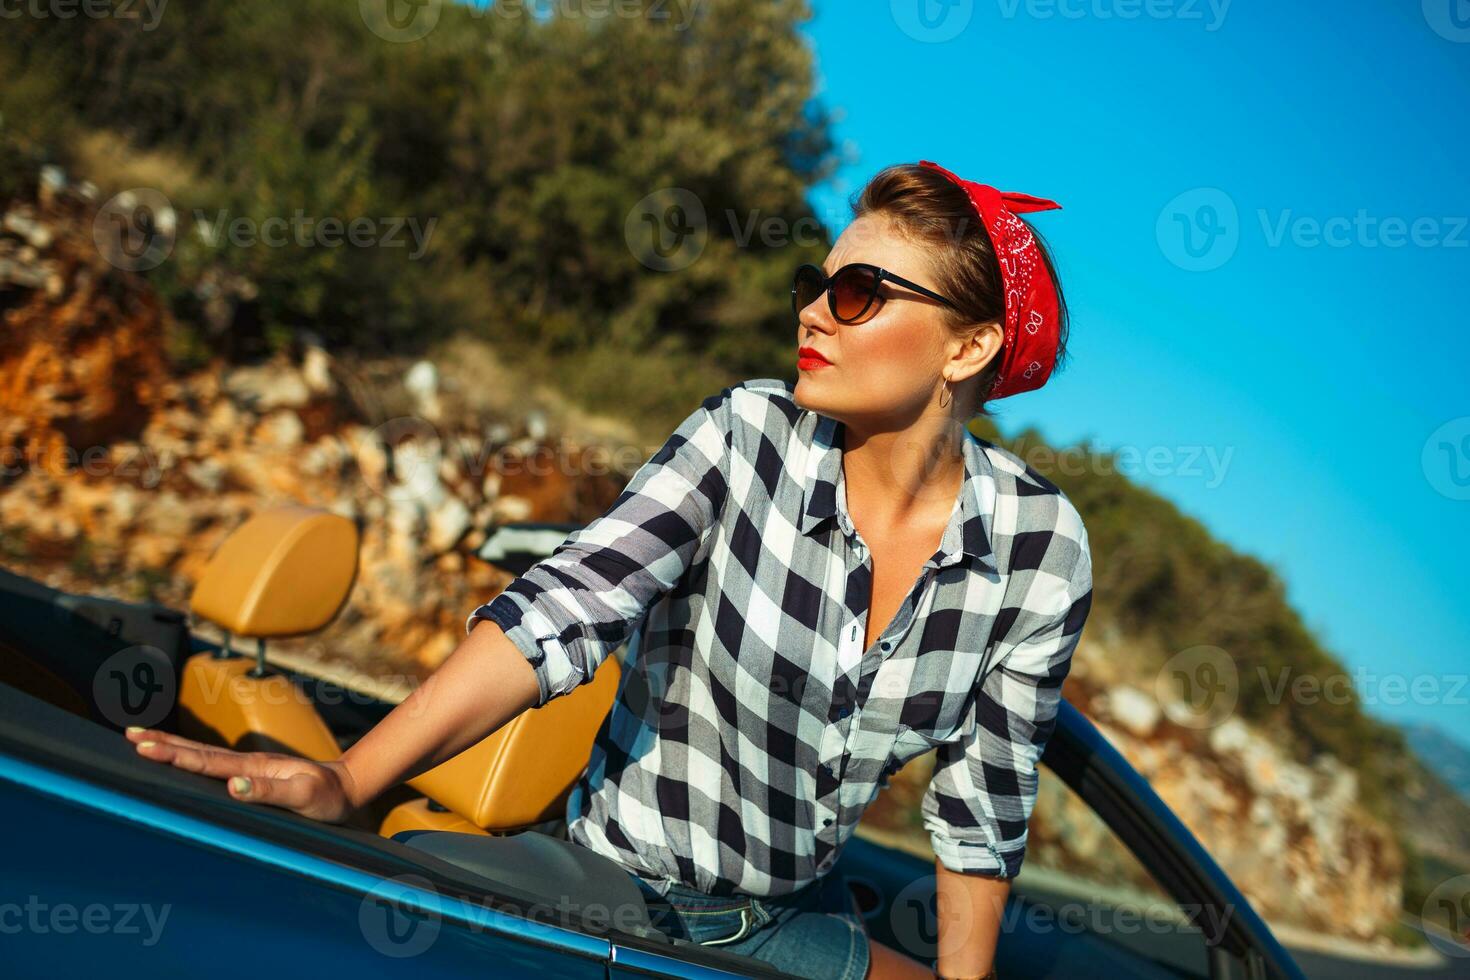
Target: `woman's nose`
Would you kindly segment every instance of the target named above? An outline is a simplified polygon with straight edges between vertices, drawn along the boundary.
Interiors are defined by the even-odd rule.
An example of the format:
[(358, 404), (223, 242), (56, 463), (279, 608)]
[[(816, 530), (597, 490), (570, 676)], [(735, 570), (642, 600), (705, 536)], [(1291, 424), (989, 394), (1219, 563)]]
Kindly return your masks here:
[(798, 318), (800, 325), (805, 327), (825, 333), (832, 333), (837, 325), (831, 320), (825, 291), (800, 311)]

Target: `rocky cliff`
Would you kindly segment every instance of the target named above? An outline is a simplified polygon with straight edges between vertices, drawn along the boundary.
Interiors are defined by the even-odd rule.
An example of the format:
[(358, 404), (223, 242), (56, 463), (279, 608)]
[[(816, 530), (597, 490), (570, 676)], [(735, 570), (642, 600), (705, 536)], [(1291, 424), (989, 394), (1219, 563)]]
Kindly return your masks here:
[(317, 654), (411, 678), (434, 668), (455, 646), (469, 611), (503, 587), (508, 576), (474, 556), (487, 528), (509, 520), (586, 521), (606, 508), (649, 448), (612, 444), (598, 434), (618, 428), (571, 416), (568, 422), (597, 436), (595, 441), (569, 433), (550, 439), (552, 413), (523, 401), (520, 413), (488, 412), (477, 383), (514, 378), (483, 349), (449, 359), (451, 378), (429, 363), (339, 362), (308, 341), (295, 354), (244, 365), (215, 360), (189, 372), (173, 371), (166, 356), (172, 324), (143, 277), (108, 264), (92, 240), (93, 194), (55, 174), (34, 200), (11, 203), (4, 212), (0, 256), (0, 558), (9, 567), (67, 589), (154, 598), (180, 606), (218, 543), (253, 512), (275, 503), (304, 503), (328, 508), (358, 522), (362, 531), (361, 569), (350, 603), (332, 627), (306, 644)]

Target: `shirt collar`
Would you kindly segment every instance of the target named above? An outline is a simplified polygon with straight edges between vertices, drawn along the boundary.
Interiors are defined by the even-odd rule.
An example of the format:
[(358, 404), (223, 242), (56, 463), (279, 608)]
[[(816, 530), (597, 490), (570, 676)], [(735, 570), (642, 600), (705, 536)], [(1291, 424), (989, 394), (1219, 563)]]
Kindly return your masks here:
[[(966, 427), (962, 445), (966, 472), (960, 493), (936, 554), (926, 564), (942, 568), (955, 563), (963, 556), (975, 558), (992, 571), (997, 571), (987, 526), (994, 511), (996, 484), (991, 464), (979, 439)], [(802, 534), (809, 534), (827, 517), (836, 517), (845, 533), (853, 534), (851, 520), (846, 508), (845, 477), (842, 470), (841, 423), (833, 417), (812, 413), (816, 418), (803, 486), (803, 497), (799, 528)]]

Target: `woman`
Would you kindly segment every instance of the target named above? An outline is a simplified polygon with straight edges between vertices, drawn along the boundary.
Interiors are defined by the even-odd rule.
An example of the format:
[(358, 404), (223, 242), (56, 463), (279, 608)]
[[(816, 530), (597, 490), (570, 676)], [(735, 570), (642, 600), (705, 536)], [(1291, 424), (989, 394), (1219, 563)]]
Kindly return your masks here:
[(567, 806), (568, 837), (620, 863), (644, 889), (658, 926), (672, 935), (758, 957), (799, 976), (931, 976), (929, 968), (870, 941), (833, 865), (864, 809), (899, 765), (931, 748), (939, 751), (921, 812), (935, 850), (940, 916), (936, 973), (945, 977), (991, 975), (1002, 904), (1022, 860), (1040, 753), (1053, 727), (1062, 684), (1091, 602), (1091, 568), (1085, 528), (1067, 497), (1012, 455), (972, 436), (964, 424), (991, 399), (1041, 387), (1064, 352), (1067, 316), (1050, 258), (1018, 214), (1057, 205), (972, 183), (928, 162), (885, 169), (866, 188), (822, 269), (804, 265), (794, 276), (799, 381), (753, 379), (709, 397), (635, 475), (617, 503), (469, 617), (466, 639), (435, 674), (335, 763), (215, 749), (154, 731), (129, 733), (143, 756), (230, 780), (231, 795), (331, 821), (474, 744), (518, 713), (576, 688), (625, 640), (631, 669)]

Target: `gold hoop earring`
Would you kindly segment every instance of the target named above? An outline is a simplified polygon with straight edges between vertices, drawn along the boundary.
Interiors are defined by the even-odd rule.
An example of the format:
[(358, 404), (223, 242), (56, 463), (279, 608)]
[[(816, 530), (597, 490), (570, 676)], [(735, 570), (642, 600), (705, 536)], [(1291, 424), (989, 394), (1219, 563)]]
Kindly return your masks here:
[(940, 407), (947, 407), (952, 401), (952, 392), (950, 392), (950, 397), (947, 402), (944, 398), (944, 393), (949, 390), (949, 379), (945, 378), (942, 386), (939, 404)]

